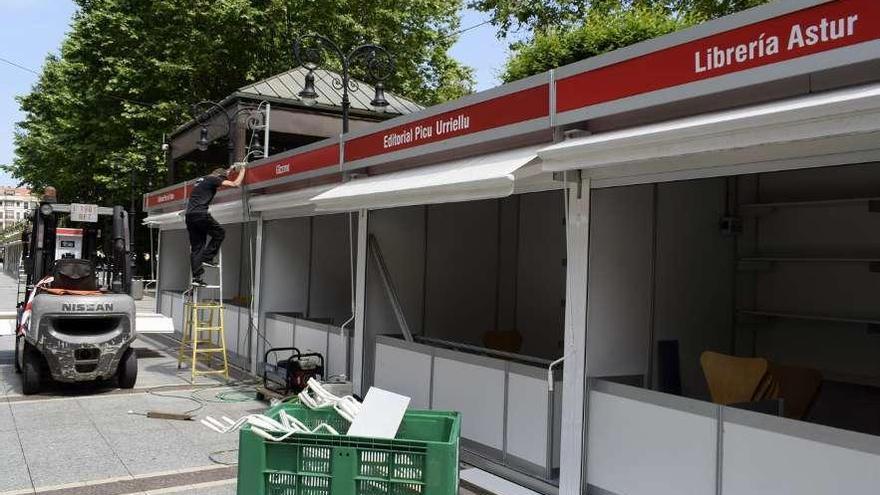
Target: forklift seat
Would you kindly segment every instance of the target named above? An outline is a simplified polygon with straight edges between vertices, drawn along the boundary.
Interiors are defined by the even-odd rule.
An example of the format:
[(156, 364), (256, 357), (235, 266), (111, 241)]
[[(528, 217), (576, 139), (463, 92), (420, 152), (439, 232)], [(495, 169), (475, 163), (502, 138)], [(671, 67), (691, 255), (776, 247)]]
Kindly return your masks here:
[(94, 291), (98, 290), (97, 281), (94, 264), (91, 260), (75, 259), (60, 259), (55, 262), (53, 270), (53, 279), (52, 288), (82, 291)]

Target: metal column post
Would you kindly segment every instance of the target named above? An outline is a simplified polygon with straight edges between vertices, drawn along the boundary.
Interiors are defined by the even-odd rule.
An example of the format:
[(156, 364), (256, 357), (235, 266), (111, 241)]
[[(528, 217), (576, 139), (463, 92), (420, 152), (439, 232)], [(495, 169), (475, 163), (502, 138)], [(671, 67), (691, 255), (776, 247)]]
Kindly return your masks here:
[(355, 320), (353, 337), (352, 368), (352, 382), (355, 393), (363, 394), (364, 378), (365, 328), (365, 311), (368, 238), (368, 210), (362, 209), (358, 214), (357, 256), (356, 275)]
[[(156, 251), (155, 272), (154, 278), (155, 290), (155, 313), (161, 313), (161, 301), (162, 297), (161, 292), (161, 261), (162, 257), (161, 250), (161, 246), (163, 234), (163, 230), (159, 228)], [(151, 230), (154, 227), (150, 226)]]
[(565, 361), (563, 373), (562, 435), (560, 445), (560, 495), (579, 495), (586, 484), (586, 453), (587, 407), (586, 384), (587, 378), (586, 337), (589, 236), (590, 179), (586, 178), (568, 190), (568, 219), (566, 227), (567, 245), (567, 269), (565, 323)]
[[(251, 373), (255, 375), (258, 373), (259, 360), (261, 355), (260, 346), (264, 339), (260, 338), (261, 330), (261, 293), (263, 241), (264, 221), (260, 213), (256, 221), (254, 266), (252, 275), (254, 279), (253, 282), (253, 291), (251, 298), (250, 325), (257, 335), (251, 335), (253, 353), (252, 354)], [(254, 337), (258, 338), (254, 342)]]

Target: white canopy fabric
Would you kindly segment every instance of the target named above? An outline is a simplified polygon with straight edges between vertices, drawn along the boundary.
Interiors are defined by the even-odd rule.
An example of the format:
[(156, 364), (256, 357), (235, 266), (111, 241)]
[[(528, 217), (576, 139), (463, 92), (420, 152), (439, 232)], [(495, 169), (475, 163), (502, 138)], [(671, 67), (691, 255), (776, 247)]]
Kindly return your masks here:
[(184, 226), (183, 210), (179, 210), (174, 212), (154, 214), (149, 215), (143, 220), (143, 224), (151, 227), (170, 228), (176, 227), (181, 228)]
[(880, 128), (880, 83), (788, 99), (727, 111), (708, 114), (573, 139), (538, 150), (545, 171), (559, 171), (583, 169), (593, 180), (651, 175), (724, 167), (732, 174), (748, 163), (753, 171), (763, 171), (756, 163), (766, 163), (764, 170), (780, 169), (803, 166), (802, 158), (870, 151), (880, 149), (877, 139)]
[[(209, 211), (214, 218), (221, 224), (239, 223), (246, 221), (242, 208), (242, 202), (238, 199), (233, 199), (228, 201), (210, 206)], [(178, 210), (172, 212), (150, 215), (145, 218), (142, 223), (152, 227), (158, 227), (164, 229), (179, 229), (185, 227), (184, 210)]]
[(315, 205), (312, 198), (330, 189), (333, 185), (324, 185), (286, 192), (252, 197), (249, 201), (251, 212), (262, 212), (263, 219), (283, 218), (307, 216), (315, 213)]
[(365, 208), (372, 209), (477, 200), (509, 196), (514, 192), (515, 180), (514, 173), (536, 159), (539, 146), (530, 146), (423, 167), (354, 180), (340, 185), (313, 198), (319, 211), (341, 211)]

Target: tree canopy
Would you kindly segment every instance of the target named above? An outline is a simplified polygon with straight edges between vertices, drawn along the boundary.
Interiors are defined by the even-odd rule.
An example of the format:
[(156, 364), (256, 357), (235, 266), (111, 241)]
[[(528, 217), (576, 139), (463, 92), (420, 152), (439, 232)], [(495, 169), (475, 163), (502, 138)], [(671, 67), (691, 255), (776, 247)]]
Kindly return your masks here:
[(137, 196), (159, 184), (164, 172), (160, 148), (162, 136), (189, 118), (188, 105), (204, 99), (220, 100), (238, 87), (294, 67), (291, 45), (295, 36), (315, 32), (329, 37), (344, 47), (372, 41), (388, 48), (397, 60), (396, 74), (386, 82), (388, 89), (428, 105), (469, 92), (473, 74), (446, 54), (454, 42), (461, 0), (399, 0), (393, 4), (387, 2), (346, 0), (77, 0), (78, 8), (58, 56), (49, 56), (31, 93), (19, 99), (26, 119), (19, 123), (15, 139), (16, 159), (6, 168), (17, 178), (39, 190), (48, 185), (56, 186), (63, 201), (126, 204), (130, 195), (129, 180), (132, 169), (137, 173)]
[(521, 39), (511, 45), (511, 54), (501, 74), (505, 83), (678, 30), (702, 21), (722, 16), (764, 3), (769, 0), (537, 0), (533, 1), (511, 0), (471, 0), (469, 6), (492, 14), (492, 23), (497, 27), (500, 38), (515, 34)]

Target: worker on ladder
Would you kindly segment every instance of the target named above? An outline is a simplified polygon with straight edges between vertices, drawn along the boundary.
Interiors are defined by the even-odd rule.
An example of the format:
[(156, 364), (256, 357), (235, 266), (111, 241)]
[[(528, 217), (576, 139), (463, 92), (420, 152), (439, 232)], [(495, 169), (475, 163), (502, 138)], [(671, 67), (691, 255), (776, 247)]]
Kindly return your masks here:
[[(208, 209), (219, 187), (241, 187), (245, 176), (245, 169), (244, 164), (236, 164), (228, 169), (218, 168), (208, 175), (197, 179), (194, 185), (186, 207), (185, 220), (191, 247), (192, 286), (203, 287), (207, 285), (202, 278), (204, 271), (203, 265), (216, 266), (214, 259), (218, 253), (226, 232), (210, 214)], [(237, 169), (238, 173), (233, 181), (228, 180), (228, 176)], [(206, 242), (209, 236), (211, 241)]]

